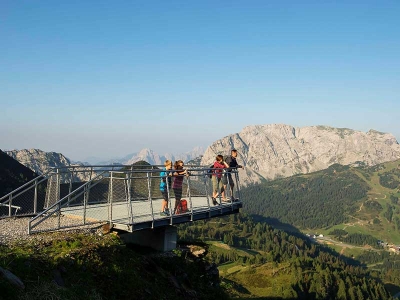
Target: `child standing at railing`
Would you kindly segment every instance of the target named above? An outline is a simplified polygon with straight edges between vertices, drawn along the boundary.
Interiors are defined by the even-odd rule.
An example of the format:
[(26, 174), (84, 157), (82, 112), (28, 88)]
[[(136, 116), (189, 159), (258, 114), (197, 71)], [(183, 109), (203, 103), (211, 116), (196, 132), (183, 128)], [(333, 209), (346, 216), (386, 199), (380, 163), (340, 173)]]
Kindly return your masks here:
[(165, 165), (165, 169), (161, 172), (160, 173), (161, 180), (160, 183), (160, 190), (162, 194), (163, 198), (162, 203), (160, 215), (165, 216), (169, 216), (168, 201), (169, 188), (170, 189), (172, 184), (172, 180), (171, 176), (172, 176), (171, 172), (167, 172), (172, 169), (172, 163), (170, 160), (166, 160), (164, 164)]
[(182, 191), (184, 175), (188, 176), (189, 175), (188, 171), (183, 169), (184, 164), (182, 160), (179, 160), (175, 162), (174, 166), (175, 172), (173, 173), (174, 179), (173, 186), (172, 186), (175, 196), (175, 201), (174, 214), (176, 214), (179, 205), (182, 197)]

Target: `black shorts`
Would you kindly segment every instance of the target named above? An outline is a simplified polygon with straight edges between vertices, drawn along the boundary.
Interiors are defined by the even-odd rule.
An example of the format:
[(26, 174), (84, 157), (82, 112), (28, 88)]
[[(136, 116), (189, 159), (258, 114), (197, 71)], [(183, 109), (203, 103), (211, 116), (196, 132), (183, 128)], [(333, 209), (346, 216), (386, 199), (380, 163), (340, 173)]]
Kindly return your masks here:
[(175, 199), (179, 201), (181, 200), (182, 196), (182, 188), (173, 188), (174, 193), (175, 195)]
[(162, 190), (161, 191), (162, 195), (164, 200), (168, 201), (168, 190), (166, 189)]

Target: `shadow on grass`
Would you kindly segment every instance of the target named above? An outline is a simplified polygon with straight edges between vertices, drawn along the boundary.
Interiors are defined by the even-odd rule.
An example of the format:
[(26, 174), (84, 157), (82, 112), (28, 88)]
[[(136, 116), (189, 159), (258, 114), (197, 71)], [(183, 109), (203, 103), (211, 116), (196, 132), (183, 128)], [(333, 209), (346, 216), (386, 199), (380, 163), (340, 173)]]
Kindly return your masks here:
[[(242, 285), (237, 283), (237, 282), (224, 278), (220, 280), (223, 283), (228, 287), (233, 290), (234, 290), (239, 293), (247, 295), (251, 295), (250, 291), (247, 289)], [(253, 299), (255, 298), (250, 298)]]
[[(288, 232), (293, 233), (301, 233), (299, 229), (292, 225), (287, 223), (282, 223), (279, 219), (275, 218), (267, 217), (259, 215), (251, 215), (254, 220), (254, 221), (259, 222), (266, 223), (277, 229)], [(305, 235), (301, 235), (304, 236), (305, 238)]]

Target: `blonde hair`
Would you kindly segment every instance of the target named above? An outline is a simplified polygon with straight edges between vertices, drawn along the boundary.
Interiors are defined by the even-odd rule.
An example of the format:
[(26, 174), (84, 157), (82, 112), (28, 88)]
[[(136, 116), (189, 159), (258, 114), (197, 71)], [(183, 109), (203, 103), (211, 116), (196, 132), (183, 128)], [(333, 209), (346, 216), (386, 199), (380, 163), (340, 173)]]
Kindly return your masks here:
[(165, 167), (171, 165), (172, 163), (170, 160), (166, 160), (164, 163)]

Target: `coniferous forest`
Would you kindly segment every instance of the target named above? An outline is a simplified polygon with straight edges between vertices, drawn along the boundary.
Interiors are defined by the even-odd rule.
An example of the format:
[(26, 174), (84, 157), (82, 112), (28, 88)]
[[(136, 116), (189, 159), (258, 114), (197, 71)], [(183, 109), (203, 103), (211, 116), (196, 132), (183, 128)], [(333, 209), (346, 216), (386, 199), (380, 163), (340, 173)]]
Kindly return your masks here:
[[(284, 298), (319, 299), (389, 299), (390, 295), (382, 282), (383, 272), (368, 270), (363, 263), (358, 260), (344, 257), (328, 248), (315, 243), (300, 234), (294, 235), (274, 228), (268, 224), (254, 221), (250, 216), (240, 214), (222, 218), (216, 221), (203, 221), (188, 225), (179, 226), (179, 238), (184, 241), (219, 241), (225, 247), (212, 247), (208, 254), (208, 259), (222, 266), (234, 262), (238, 265), (236, 272), (223, 276), (226, 282), (240, 282), (248, 289), (263, 290), (264, 296), (269, 297), (280, 295)], [(266, 265), (271, 267), (274, 281), (265, 272)], [(241, 290), (239, 285), (234, 285), (233, 289)], [(270, 290), (272, 294), (265, 294)]]
[(257, 215), (276, 218), (282, 222), (287, 223), (300, 228), (319, 228), (334, 225), (348, 221), (348, 214), (354, 213), (357, 208), (356, 203), (366, 197), (369, 189), (368, 185), (359, 177), (353, 173), (347, 171), (349, 167), (337, 165), (333, 165), (329, 169), (309, 175), (300, 175), (273, 181), (262, 184), (250, 186), (242, 190), (243, 197), (246, 201), (244, 207), (247, 213)]

